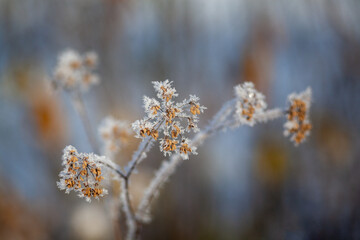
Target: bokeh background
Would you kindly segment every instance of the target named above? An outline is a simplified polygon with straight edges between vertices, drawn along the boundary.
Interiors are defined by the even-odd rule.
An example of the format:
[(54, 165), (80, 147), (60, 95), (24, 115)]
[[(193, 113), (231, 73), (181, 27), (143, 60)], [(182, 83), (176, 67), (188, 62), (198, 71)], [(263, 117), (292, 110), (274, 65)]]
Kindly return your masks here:
[[(111, 114), (131, 122), (142, 117), (142, 95), (155, 96), (150, 81), (173, 80), (182, 97), (196, 93), (208, 109), (200, 121), (201, 128), (222, 105), (233, 96), (233, 86), (244, 81), (252, 81), (266, 96), (270, 107), (285, 107), (288, 94), (312, 86), (314, 98), (311, 113), (313, 130), (308, 140), (297, 148), (283, 136), (282, 119), (252, 128), (244, 127), (214, 136), (199, 149), (199, 154), (183, 164), (165, 187), (153, 210), (154, 221), (143, 228), (143, 239), (360, 239), (360, 110), (360, 1), (354, 0), (89, 0), (46, 1), (42, 0), (0, 0), (0, 239), (120, 239), (123, 222), (117, 212), (111, 197), (88, 204), (72, 194), (66, 195), (55, 187), (60, 169), (62, 149), (70, 143), (83, 152), (91, 151), (83, 126), (71, 103), (68, 95), (62, 92), (51, 92), (45, 79), (51, 76), (59, 53), (68, 47), (82, 52), (93, 50), (98, 53), (100, 62), (98, 70), (102, 82), (84, 96), (94, 131), (104, 117)], [(132, 197), (137, 202), (163, 158), (156, 146), (131, 181)], [(118, 163), (124, 165), (139, 142), (135, 138), (118, 158)], [(115, 183), (112, 193), (116, 196), (118, 187)]]

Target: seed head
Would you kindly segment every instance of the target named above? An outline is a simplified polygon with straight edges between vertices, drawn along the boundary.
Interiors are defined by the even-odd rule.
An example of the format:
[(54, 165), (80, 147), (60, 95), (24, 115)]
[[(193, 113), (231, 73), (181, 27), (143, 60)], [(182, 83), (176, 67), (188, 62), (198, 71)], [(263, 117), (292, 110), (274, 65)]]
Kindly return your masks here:
[(267, 106), (265, 100), (265, 96), (254, 88), (254, 84), (251, 82), (246, 82), (235, 87), (235, 94), (237, 99), (236, 108), (235, 118), (239, 124), (246, 124), (252, 126), (256, 123), (257, 119), (256, 118), (257, 115), (263, 113)]
[(92, 198), (98, 199), (108, 193), (106, 189), (100, 187), (100, 182), (104, 179), (99, 161), (99, 160), (104, 157), (100, 157), (94, 154), (90, 154), (78, 153), (76, 149), (72, 146), (68, 146), (64, 149), (63, 156), (63, 160), (62, 164), (64, 168), (59, 175), (60, 179), (57, 183), (58, 188), (68, 193), (73, 190), (73, 191), (78, 192), (78, 196), (82, 198), (85, 197), (86, 201), (91, 202)]
[(58, 62), (54, 72), (53, 82), (56, 87), (60, 87), (68, 91), (72, 91), (76, 90), (87, 91), (91, 86), (99, 83), (99, 79), (97, 75), (93, 73), (98, 61), (96, 53), (92, 52), (85, 53), (82, 57), (78, 52), (68, 49), (61, 53), (58, 58)]
[[(199, 104), (199, 98), (193, 95), (179, 103), (175, 103), (173, 99), (178, 96), (176, 89), (172, 87), (172, 82), (166, 80), (162, 82), (153, 82), (154, 87), (159, 101), (153, 98), (144, 97), (144, 107), (147, 115), (144, 119), (135, 121), (132, 125), (137, 137), (140, 138), (150, 137), (160, 141), (160, 149), (164, 154), (181, 153), (182, 158), (187, 159), (189, 153), (196, 153), (195, 149), (191, 147), (189, 142), (185, 135), (191, 131), (198, 131), (197, 125), (198, 119), (198, 115), (202, 113), (206, 108)], [(158, 138), (161, 134), (162, 138)]]
[(294, 142), (296, 146), (304, 141), (305, 139), (310, 133), (312, 126), (309, 119), (309, 111), (311, 104), (311, 94), (312, 96), (311, 88), (307, 88), (306, 90), (298, 94), (294, 93), (290, 94), (288, 98), (289, 104), (290, 105), (286, 113), (287, 121), (284, 125), (284, 136), (291, 136), (290, 139)]

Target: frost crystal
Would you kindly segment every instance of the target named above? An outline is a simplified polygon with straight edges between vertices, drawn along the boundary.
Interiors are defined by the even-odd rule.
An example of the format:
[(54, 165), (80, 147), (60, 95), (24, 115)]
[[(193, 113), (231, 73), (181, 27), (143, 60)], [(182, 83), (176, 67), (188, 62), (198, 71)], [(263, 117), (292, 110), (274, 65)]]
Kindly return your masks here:
[[(199, 104), (199, 98), (194, 95), (190, 95), (189, 99), (186, 99), (179, 103), (175, 103), (172, 99), (178, 96), (176, 89), (172, 87), (172, 82), (166, 80), (162, 82), (153, 82), (159, 101), (153, 98), (144, 97), (144, 107), (147, 115), (144, 119), (135, 121), (132, 126), (138, 138), (143, 138), (150, 136), (155, 140), (159, 139), (160, 145), (160, 149), (165, 155), (173, 153), (180, 153), (183, 159), (188, 159), (189, 152), (195, 154), (195, 147), (191, 147), (188, 139), (184, 135), (189, 132), (194, 131), (194, 132), (198, 131), (197, 123), (198, 121), (198, 115), (207, 109)], [(159, 138), (159, 134), (163, 134), (161, 138)]]
[(107, 193), (106, 189), (100, 187), (100, 183), (104, 178), (102, 175), (102, 171), (99, 162), (101, 160), (104, 158), (91, 153), (91, 154), (78, 153), (76, 149), (72, 146), (68, 146), (64, 149), (62, 158), (63, 160), (62, 164), (64, 168), (59, 175), (60, 179), (57, 183), (58, 188), (68, 193), (73, 190), (73, 191), (78, 192), (78, 196), (82, 198), (85, 197), (87, 202), (91, 202), (91, 198), (99, 199), (99, 197), (103, 197)]
[(309, 119), (309, 111), (311, 104), (311, 100), (312, 92), (310, 86), (306, 90), (298, 94), (293, 93), (288, 96), (288, 100), (290, 105), (286, 113), (288, 121), (284, 125), (284, 135), (289, 136), (291, 135), (290, 139), (294, 142), (296, 146), (305, 140), (305, 139), (310, 133), (312, 126)]
[(98, 61), (96, 53), (92, 52), (85, 53), (82, 57), (78, 52), (71, 50), (65, 50), (58, 58), (58, 62), (54, 74), (54, 79), (53, 79), (55, 86), (64, 88), (64, 89), (69, 91), (78, 90), (87, 91), (89, 88), (91, 86), (99, 83), (99, 79), (97, 75), (93, 73)]
[(104, 152), (107, 157), (111, 158), (120, 151), (121, 148), (128, 143), (131, 132), (130, 128), (130, 124), (128, 122), (119, 120), (109, 116), (104, 119), (100, 125), (98, 130), (101, 138), (104, 143)]
[(256, 116), (263, 113), (267, 106), (265, 100), (265, 96), (254, 88), (254, 84), (251, 82), (246, 82), (235, 87), (235, 94), (237, 99), (236, 108), (235, 118), (239, 124), (246, 124), (252, 126), (257, 122)]

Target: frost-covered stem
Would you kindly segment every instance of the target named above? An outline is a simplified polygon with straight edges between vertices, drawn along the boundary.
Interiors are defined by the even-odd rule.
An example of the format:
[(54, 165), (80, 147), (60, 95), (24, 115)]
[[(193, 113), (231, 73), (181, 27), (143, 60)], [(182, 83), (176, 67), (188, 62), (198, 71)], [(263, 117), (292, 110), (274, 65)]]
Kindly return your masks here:
[(103, 164), (105, 166), (113, 171), (117, 174), (122, 178), (126, 178), (125, 173), (124, 174), (120, 167), (120, 166), (115, 163), (111, 161), (105, 161), (99, 160), (99, 163)]
[(126, 170), (126, 178), (130, 177), (135, 168), (139, 162), (141, 162), (145, 157), (146, 159), (146, 153), (150, 150), (153, 139), (150, 137), (147, 138), (147, 139), (142, 142), (139, 146), (139, 148), (133, 155), (132, 159), (129, 163), (128, 167)]
[(283, 110), (279, 108), (273, 108), (275, 109), (271, 109), (259, 114), (255, 115), (256, 120), (259, 122), (264, 123), (282, 117), (286, 114), (286, 110)]
[[(254, 119), (256, 119), (256, 122), (259, 123), (265, 123), (269, 121), (274, 120), (283, 116), (287, 113), (283, 110), (278, 108), (274, 108), (274, 109), (267, 110), (261, 113), (255, 114), (254, 115)], [(210, 131), (218, 132), (219, 131), (224, 130), (228, 128), (234, 128), (239, 127), (243, 124), (241, 123), (235, 119), (230, 119), (228, 120), (223, 122), (215, 128), (211, 129)]]
[(159, 168), (147, 189), (145, 190), (144, 195), (138, 207), (136, 215), (138, 221), (145, 223), (151, 221), (150, 214), (150, 208), (153, 201), (159, 194), (159, 190), (163, 185), (169, 178), (179, 164), (183, 161), (180, 154), (175, 154), (171, 156), (170, 161), (163, 161), (160, 168)]
[(84, 126), (87, 137), (95, 153), (99, 153), (99, 148), (97, 143), (96, 138), (92, 129), (91, 124), (88, 113), (87, 113), (85, 105), (80, 92), (76, 91), (72, 97), (74, 106), (79, 115)]
[(137, 225), (133, 210), (131, 204), (129, 192), (129, 183), (128, 178), (123, 178), (122, 181), (122, 188), (121, 195), (123, 210), (125, 214), (127, 227), (127, 233), (126, 238), (127, 240), (131, 240), (135, 239), (135, 237), (137, 229)]
[[(129, 178), (136, 167), (145, 157), (146, 159), (146, 153), (150, 150), (153, 140), (154, 139), (150, 136), (149, 136), (139, 145), (139, 149), (134, 153), (131, 161), (130, 161), (128, 166), (126, 170), (126, 178)], [(157, 131), (164, 122), (164, 119), (160, 121), (158, 126), (157, 127), (156, 129)]]
[[(137, 219), (141, 222), (150, 222), (150, 209), (152, 201), (157, 197), (159, 190), (168, 179), (175, 171), (177, 166), (183, 161), (180, 154), (173, 154), (169, 161), (164, 161), (155, 175), (147, 189), (146, 189), (143, 197), (138, 207), (136, 215)], [(234, 112), (235, 100), (231, 100), (224, 104), (224, 105), (213, 118), (205, 129), (201, 131), (195, 135), (191, 142), (191, 146), (195, 147), (199, 145), (208, 137), (212, 134), (219, 130), (223, 130), (223, 124), (230, 115)]]
[[(151, 205), (154, 200), (159, 194), (159, 190), (163, 185), (175, 171), (176, 169), (183, 161), (180, 154), (175, 154), (171, 156), (170, 161), (164, 161), (155, 175), (147, 189), (146, 189), (143, 197), (138, 207), (136, 215), (138, 221), (146, 223), (150, 221), (150, 215)], [(234, 107), (235, 103), (232, 99), (224, 105), (209, 124), (204, 130), (195, 135), (191, 142), (191, 146), (196, 147), (202, 144), (206, 139), (212, 135), (229, 127), (240, 126), (235, 120), (231, 119), (229, 121), (228, 117), (234, 112)], [(259, 122), (264, 122), (278, 118), (284, 115), (284, 111), (280, 109), (272, 109), (266, 111), (260, 115), (256, 116)]]

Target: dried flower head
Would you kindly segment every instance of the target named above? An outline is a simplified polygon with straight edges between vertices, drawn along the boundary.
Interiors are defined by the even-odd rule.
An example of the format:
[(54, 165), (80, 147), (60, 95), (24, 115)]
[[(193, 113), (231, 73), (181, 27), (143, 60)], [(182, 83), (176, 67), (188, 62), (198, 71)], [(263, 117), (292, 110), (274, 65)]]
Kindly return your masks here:
[(236, 108), (235, 118), (239, 124), (246, 124), (252, 126), (256, 123), (256, 115), (263, 113), (267, 106), (265, 100), (265, 96), (254, 88), (254, 84), (251, 82), (246, 82), (235, 87), (235, 94), (237, 99)]
[(64, 149), (62, 158), (63, 158), (62, 166), (63, 164), (64, 168), (59, 175), (60, 179), (57, 183), (58, 188), (68, 193), (73, 190), (73, 191), (78, 192), (78, 196), (82, 198), (85, 197), (86, 201), (90, 202), (92, 198), (98, 199), (108, 193), (106, 189), (100, 187), (100, 182), (104, 179), (100, 165), (99, 160), (105, 157), (100, 157), (94, 154), (90, 154), (78, 153), (76, 149), (72, 146), (68, 146)]
[(77, 51), (71, 50), (65, 50), (58, 58), (58, 62), (55, 69), (53, 81), (55, 86), (64, 88), (64, 89), (69, 91), (78, 90), (87, 91), (89, 88), (91, 86), (99, 83), (99, 79), (97, 75), (93, 73), (98, 61), (96, 53), (92, 52), (85, 53), (82, 57)]
[(311, 94), (312, 96), (311, 88), (308, 87), (306, 90), (298, 94), (294, 93), (290, 94), (288, 98), (290, 105), (286, 113), (287, 121), (284, 125), (285, 130), (284, 131), (284, 135), (287, 136), (291, 135), (291, 140), (297, 145), (304, 141), (305, 139), (310, 133), (312, 126), (309, 120), (309, 111), (311, 103)]
[(120, 151), (121, 148), (128, 143), (130, 135), (131, 135), (130, 125), (128, 122), (119, 120), (109, 116), (104, 119), (100, 125), (98, 130), (101, 138), (104, 144), (104, 151), (106, 156), (111, 158)]
[[(181, 155), (184, 159), (188, 159), (188, 153), (196, 153), (195, 147), (191, 147), (188, 139), (184, 135), (189, 132), (194, 131), (198, 131), (197, 123), (198, 121), (198, 115), (207, 109), (199, 104), (199, 98), (193, 95), (179, 103), (175, 103), (172, 99), (178, 96), (176, 89), (172, 87), (172, 82), (166, 80), (162, 82), (153, 82), (159, 101), (153, 98), (144, 97), (144, 107), (147, 115), (144, 119), (135, 121), (132, 125), (133, 128), (136, 133), (136, 137), (141, 138), (150, 137), (160, 141), (160, 149), (164, 154), (181, 153)], [(162, 137), (159, 139), (160, 133)]]

